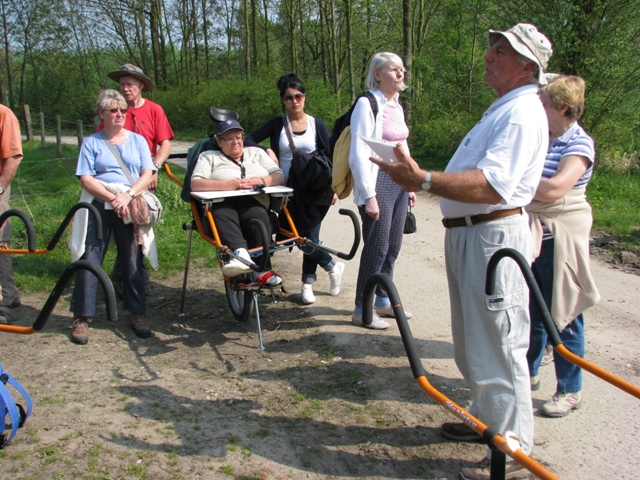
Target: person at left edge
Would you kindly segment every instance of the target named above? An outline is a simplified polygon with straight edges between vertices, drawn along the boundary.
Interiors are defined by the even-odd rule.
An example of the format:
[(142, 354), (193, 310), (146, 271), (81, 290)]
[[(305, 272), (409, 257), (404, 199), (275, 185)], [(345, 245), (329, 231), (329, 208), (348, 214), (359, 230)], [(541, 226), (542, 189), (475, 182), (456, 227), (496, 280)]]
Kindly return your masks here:
[[(14, 113), (6, 106), (0, 104), (0, 215), (9, 209), (10, 185), (16, 173), (23, 156), (22, 144), (19, 123)], [(4, 297), (0, 301), (0, 324), (11, 324), (11, 311), (21, 305), (19, 294), (16, 287), (10, 255), (4, 254), (0, 256), (0, 285)], [(11, 240), (11, 227), (10, 220), (7, 220), (0, 230), (0, 241), (4, 244), (9, 244)]]

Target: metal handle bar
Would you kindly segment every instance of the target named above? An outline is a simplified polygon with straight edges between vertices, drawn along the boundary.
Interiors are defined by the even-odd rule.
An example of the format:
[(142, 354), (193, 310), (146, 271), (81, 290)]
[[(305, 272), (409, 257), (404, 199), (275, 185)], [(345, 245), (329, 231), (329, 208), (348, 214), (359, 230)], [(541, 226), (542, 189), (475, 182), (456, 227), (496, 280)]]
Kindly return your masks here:
[(28, 249), (0, 249), (0, 253), (5, 254), (34, 254), (38, 255), (48, 253), (54, 249), (76, 212), (81, 209), (88, 209), (94, 217), (96, 225), (96, 238), (100, 241), (103, 237), (103, 233), (101, 217), (95, 206), (85, 202), (80, 202), (72, 206), (47, 246), (45, 250), (37, 250), (35, 247), (35, 231), (31, 220), (22, 212), (18, 210), (9, 210), (0, 215), (0, 225), (10, 216), (16, 216), (23, 220), (27, 229)]
[(584, 369), (628, 393), (640, 399), (640, 388), (618, 377), (590, 362), (572, 353), (563, 345), (558, 331), (550, 314), (528, 262), (517, 250), (510, 248), (503, 248), (494, 253), (490, 259), (487, 268), (485, 291), (486, 295), (493, 295), (495, 290), (495, 280), (497, 265), (504, 257), (510, 257), (517, 263), (533, 296), (536, 305), (541, 315), (542, 321), (552, 344), (558, 353), (568, 361)]
[[(373, 317), (373, 302), (374, 291), (377, 285), (381, 285), (388, 294), (412, 371), (418, 383), (424, 392), (471, 428), (475, 430), (492, 449), (492, 474), (495, 469), (504, 471), (505, 455), (495, 455), (497, 450), (511, 457), (541, 479), (548, 480), (557, 480), (558, 478), (526, 454), (516, 445), (510, 444), (508, 440), (488, 427), (433, 387), (428, 381), (413, 339), (399, 295), (395, 286), (389, 277), (377, 272), (366, 281), (363, 300), (363, 324), (370, 325)], [(502, 465), (497, 464), (502, 460)]]
[(103, 269), (98, 265), (92, 262), (85, 260), (79, 260), (67, 266), (60, 278), (54, 287), (48, 299), (36, 319), (32, 327), (25, 327), (10, 325), (0, 325), (0, 331), (21, 334), (32, 334), (43, 329), (49, 317), (72, 276), (78, 270), (87, 270), (94, 274), (98, 279), (104, 291), (106, 302), (107, 318), (111, 321), (117, 320), (117, 307), (115, 294), (113, 286), (109, 277)]
[[(346, 260), (351, 260), (357, 252), (359, 246), (361, 235), (361, 228), (356, 214), (352, 210), (346, 209), (340, 209), (339, 213), (350, 217), (354, 228), (354, 240), (350, 252), (347, 254), (340, 252), (327, 246), (315, 243), (304, 237), (300, 237), (297, 241), (297, 247), (308, 246), (322, 250)], [(291, 231), (286, 233), (292, 233)]]
[(94, 217), (96, 225), (96, 238), (101, 241), (103, 237), (102, 221), (99, 213), (96, 207), (89, 203), (85, 202), (79, 202), (71, 208), (63, 221), (47, 246), (47, 250), (50, 251), (54, 249), (61, 237), (68, 224), (70, 223), (77, 211), (84, 208), (89, 210)]
[(4, 212), (0, 215), (0, 228), (9, 217), (17, 217), (21, 219), (25, 225), (27, 234), (28, 246), (28, 252), (35, 252), (36, 248), (35, 231), (33, 224), (30, 218), (23, 212), (15, 209), (11, 209)]

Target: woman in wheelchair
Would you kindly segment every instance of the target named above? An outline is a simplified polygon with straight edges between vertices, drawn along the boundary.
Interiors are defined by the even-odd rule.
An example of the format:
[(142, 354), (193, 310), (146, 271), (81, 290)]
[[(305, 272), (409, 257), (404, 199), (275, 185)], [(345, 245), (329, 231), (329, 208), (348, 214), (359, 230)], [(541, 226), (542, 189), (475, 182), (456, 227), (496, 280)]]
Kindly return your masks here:
[[(252, 190), (255, 185), (273, 186), (284, 184), (284, 176), (282, 171), (263, 149), (256, 147), (243, 148), (244, 130), (237, 120), (228, 120), (219, 124), (217, 139), (221, 151), (205, 151), (199, 157), (191, 177), (191, 191), (215, 191)], [(265, 225), (269, 239), (272, 235), (272, 228), (269, 218), (270, 197), (266, 194), (226, 197), (223, 201), (211, 204), (210, 208), (222, 243), (234, 251), (235, 255), (249, 262), (252, 261), (247, 248), (253, 248), (262, 245), (262, 237), (259, 229), (250, 223), (250, 219), (257, 218)], [(231, 258), (222, 268), (223, 275), (230, 277), (250, 273), (252, 268), (235, 258)], [(266, 286), (274, 286), (281, 283), (281, 277), (274, 275), (267, 280)], [(266, 269), (271, 270), (271, 264), (268, 260)], [(209, 222), (203, 222), (207, 227)], [(259, 264), (261, 259), (256, 259)]]

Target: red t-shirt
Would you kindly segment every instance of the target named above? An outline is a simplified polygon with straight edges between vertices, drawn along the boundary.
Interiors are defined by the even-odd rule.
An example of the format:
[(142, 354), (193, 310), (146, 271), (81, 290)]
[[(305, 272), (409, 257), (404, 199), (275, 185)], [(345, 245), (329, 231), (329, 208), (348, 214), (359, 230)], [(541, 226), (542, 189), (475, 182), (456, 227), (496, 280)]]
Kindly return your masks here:
[[(125, 128), (130, 131), (140, 134), (145, 138), (148, 144), (152, 157), (155, 157), (158, 143), (168, 140), (174, 139), (174, 135), (164, 111), (161, 106), (145, 98), (144, 104), (140, 107), (128, 107), (125, 123)], [(103, 126), (102, 121), (98, 127), (98, 131), (102, 130)]]

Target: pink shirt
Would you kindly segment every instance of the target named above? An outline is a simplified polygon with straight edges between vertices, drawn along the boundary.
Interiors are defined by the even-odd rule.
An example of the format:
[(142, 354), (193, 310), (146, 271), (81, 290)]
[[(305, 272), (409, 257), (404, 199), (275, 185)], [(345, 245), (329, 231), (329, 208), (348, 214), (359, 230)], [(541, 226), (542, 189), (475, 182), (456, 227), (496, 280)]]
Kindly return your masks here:
[(395, 143), (405, 141), (409, 135), (409, 130), (404, 120), (403, 112), (398, 103), (396, 101), (392, 102), (388, 102), (384, 107), (383, 112), (382, 139), (388, 141)]

